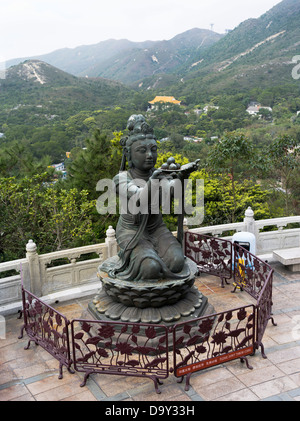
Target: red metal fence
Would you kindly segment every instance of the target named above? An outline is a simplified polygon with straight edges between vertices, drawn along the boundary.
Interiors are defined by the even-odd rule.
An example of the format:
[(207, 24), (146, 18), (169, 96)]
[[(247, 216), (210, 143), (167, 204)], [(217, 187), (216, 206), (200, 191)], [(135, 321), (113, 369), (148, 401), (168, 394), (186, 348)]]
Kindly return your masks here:
[(232, 279), (232, 266), (233, 246), (230, 241), (204, 235), (197, 234), (187, 231), (185, 234), (185, 255), (196, 263), (199, 271), (220, 277), (222, 282), (222, 288), (226, 282), (227, 284), (227, 279)]
[(117, 322), (110, 322), (83, 320), (77, 320), (71, 321), (73, 357), (75, 371), (84, 372), (85, 376), (82, 386), (84, 386), (89, 375), (93, 373), (111, 374), (150, 378), (154, 383), (157, 393), (160, 392), (157, 384), (161, 384), (161, 379), (167, 378), (169, 374), (168, 346), (168, 329), (164, 326), (159, 325), (123, 323)]
[(239, 245), (235, 244), (234, 247), (234, 256), (233, 260), (234, 264), (234, 291), (238, 287), (242, 290), (244, 290), (256, 300), (257, 317), (256, 336), (256, 348), (261, 347), (262, 356), (266, 358), (262, 341), (263, 336), (269, 320), (275, 325), (272, 315), (272, 296), (273, 270), (269, 265)]
[(72, 362), (71, 358), (69, 332), (69, 325), (70, 323), (66, 317), (53, 308), (42, 301), (37, 297), (22, 287), (23, 312), (24, 322), (19, 338), (23, 338), (24, 329), (29, 337), (28, 343), (25, 349), (29, 348), (31, 341), (43, 348), (59, 361), (59, 378), (61, 379), (63, 375), (62, 370), (64, 365), (70, 372), (74, 372), (71, 368)]
[[(24, 325), (19, 338), (22, 338), (24, 329), (29, 337), (28, 347), (31, 341), (42, 347), (59, 361), (59, 378), (62, 378), (63, 365), (72, 373), (72, 365), (76, 371), (85, 373), (84, 382), (80, 385), (84, 386), (90, 374), (97, 373), (142, 377), (153, 380), (156, 392), (160, 393), (158, 385), (172, 373), (182, 381), (185, 375), (187, 390), (192, 373), (228, 361), (239, 358), (251, 368), (246, 357), (253, 354), (260, 345), (263, 358), (265, 357), (262, 339), (269, 319), (275, 324), (272, 316), (272, 287), (273, 271), (270, 266), (237, 244), (233, 246), (229, 241), (185, 232), (186, 255), (194, 260), (197, 264), (199, 271), (218, 276), (222, 279), (222, 284), (233, 276), (234, 291), (238, 288), (244, 290), (256, 299), (256, 305), (249, 305), (234, 309), (175, 324), (169, 327), (162, 325), (77, 319), (70, 321), (62, 314), (22, 287)], [(169, 367), (170, 352), (173, 352), (173, 367)]]
[(255, 331), (256, 313), (254, 305), (243, 307), (204, 317), (175, 325), (173, 329), (173, 341), (174, 375), (178, 377), (187, 375), (186, 380), (186, 390), (189, 386), (189, 380), (192, 373), (198, 371), (239, 358), (246, 362), (248, 368), (252, 368), (249, 364), (246, 357), (254, 353), (255, 347)]

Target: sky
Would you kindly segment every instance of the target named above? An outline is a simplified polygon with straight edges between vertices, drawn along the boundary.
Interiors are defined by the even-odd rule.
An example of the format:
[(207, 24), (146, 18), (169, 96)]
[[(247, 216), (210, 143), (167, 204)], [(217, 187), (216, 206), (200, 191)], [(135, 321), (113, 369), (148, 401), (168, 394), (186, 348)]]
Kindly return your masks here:
[(132, 41), (159, 40), (167, 40), (182, 32), (194, 28), (212, 29), (219, 33), (224, 33), (226, 29), (233, 29), (243, 21), (249, 18), (257, 18), (281, 1), (277, 0), (145, 0), (14, 0), (0, 0), (0, 62), (15, 58), (19, 58), (45, 54), (64, 47), (73, 48), (82, 45), (89, 45), (110, 39), (127, 39)]

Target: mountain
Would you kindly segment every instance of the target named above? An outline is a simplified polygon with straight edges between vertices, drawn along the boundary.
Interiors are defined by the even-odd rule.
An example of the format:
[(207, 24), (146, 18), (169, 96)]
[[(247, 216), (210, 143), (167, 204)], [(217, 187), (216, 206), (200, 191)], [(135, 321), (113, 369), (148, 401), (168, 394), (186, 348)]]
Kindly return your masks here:
[[(72, 49), (61, 49), (48, 54), (32, 58), (38, 59), (48, 63), (76, 76), (101, 77), (120, 81), (128, 84), (154, 74), (161, 73), (171, 73), (186, 63), (194, 53), (196, 51), (200, 52), (212, 45), (224, 36), (209, 30), (195, 28), (176, 36), (170, 40), (166, 41), (156, 41), (134, 42), (126, 40), (115, 40), (111, 39), (94, 45), (86, 46), (82, 46)], [(17, 64), (25, 58), (7, 61), (7, 65), (10, 66)]]
[[(204, 52), (196, 52), (180, 71), (173, 78), (172, 94), (177, 95), (186, 95), (192, 91), (208, 92), (213, 95), (222, 92), (238, 92), (255, 88), (261, 89), (284, 84), (298, 84), (292, 77), (292, 70), (295, 63), (291, 60), (299, 53), (300, 43), (300, 0), (284, 0), (257, 19), (247, 19)], [(165, 81), (166, 75), (159, 75), (135, 84), (147, 89), (152, 88), (165, 88), (169, 80)]]
[(184, 64), (188, 62), (195, 51), (200, 52), (211, 46), (224, 36), (211, 31), (203, 29), (194, 28), (176, 36), (170, 40), (157, 42), (147, 47), (130, 49), (116, 55), (102, 63), (88, 69), (87, 74), (94, 76), (99, 76), (121, 81), (128, 84), (155, 74), (171, 74), (178, 71)]
[(16, 82), (30, 82), (41, 85), (61, 86), (73, 84), (77, 81), (77, 78), (45, 62), (38, 60), (27, 60), (22, 63), (11, 67), (7, 69), (5, 76), (5, 81), (2, 85), (2, 89), (7, 83)]
[[(121, 82), (141, 92), (152, 92), (180, 97), (185, 99), (187, 103), (199, 103), (199, 95), (209, 97), (223, 93), (238, 93), (255, 89), (262, 90), (285, 84), (298, 87), (297, 81), (292, 78), (292, 70), (295, 65), (292, 59), (299, 53), (300, 43), (300, 0), (284, 0), (258, 18), (247, 20), (225, 35), (202, 29), (195, 28), (178, 35), (167, 41), (148, 41), (137, 43), (126, 40), (107, 40), (91, 46), (83, 46), (72, 49), (62, 49), (40, 57), (48, 63), (67, 72), (62, 77), (86, 76), (90, 78), (80, 78), (73, 82), (78, 85), (80, 79), (80, 86), (92, 86), (96, 83), (103, 85), (106, 77), (105, 86), (113, 91), (112, 100), (119, 98), (117, 92), (119, 88), (124, 92), (124, 85), (113, 85), (113, 80)], [(88, 80), (92, 77), (101, 79)], [(15, 63), (20, 61), (16, 58)]]
[[(11, 119), (16, 114), (20, 115), (20, 120), (25, 121), (27, 113), (31, 117), (39, 113), (45, 116), (54, 115), (59, 118), (65, 118), (82, 110), (94, 110), (99, 108), (115, 106), (128, 102), (134, 92), (119, 82), (108, 80), (101, 78), (94, 79), (80, 78), (69, 74), (49, 64), (39, 60), (27, 60), (22, 63), (11, 67), (6, 71), (5, 78), (0, 80), (0, 127), (9, 115)], [(16, 123), (18, 118), (13, 118)]]
[(73, 48), (65, 48), (57, 50), (47, 54), (31, 57), (18, 58), (7, 61), (6, 66), (10, 67), (30, 59), (37, 59), (48, 63), (64, 71), (77, 76), (95, 76), (87, 74), (87, 69), (92, 68), (96, 65), (104, 62), (114, 56), (128, 50), (135, 48), (146, 48), (156, 42), (152, 41), (146, 41), (142, 43), (137, 43), (124, 39), (118, 40), (110, 39), (93, 45), (84, 45)]

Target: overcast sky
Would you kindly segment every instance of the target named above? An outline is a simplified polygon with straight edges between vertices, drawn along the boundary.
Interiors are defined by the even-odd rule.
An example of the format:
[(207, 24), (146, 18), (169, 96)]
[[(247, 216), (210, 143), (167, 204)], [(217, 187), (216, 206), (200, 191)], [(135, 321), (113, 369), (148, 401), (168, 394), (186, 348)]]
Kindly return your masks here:
[(224, 33), (226, 29), (232, 29), (248, 18), (257, 18), (281, 1), (277, 0), (145, 0), (14, 0), (0, 0), (0, 62), (13, 58), (25, 57), (43, 54), (65, 47), (73, 48), (77, 46), (93, 44), (112, 38), (117, 39), (125, 38), (134, 41), (157, 40), (170, 39), (178, 34), (195, 27), (209, 29), (214, 23), (213, 30), (219, 33)]

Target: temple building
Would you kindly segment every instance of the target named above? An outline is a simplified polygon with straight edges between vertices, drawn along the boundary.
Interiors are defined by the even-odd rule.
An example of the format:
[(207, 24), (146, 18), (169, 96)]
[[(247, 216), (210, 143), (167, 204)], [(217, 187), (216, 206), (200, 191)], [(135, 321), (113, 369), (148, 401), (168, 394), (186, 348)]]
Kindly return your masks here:
[(162, 104), (167, 107), (174, 104), (176, 105), (180, 105), (181, 103), (182, 102), (177, 100), (172, 96), (157, 96), (151, 101), (149, 101), (150, 106), (149, 106), (152, 110), (158, 108), (156, 107), (160, 104)]

